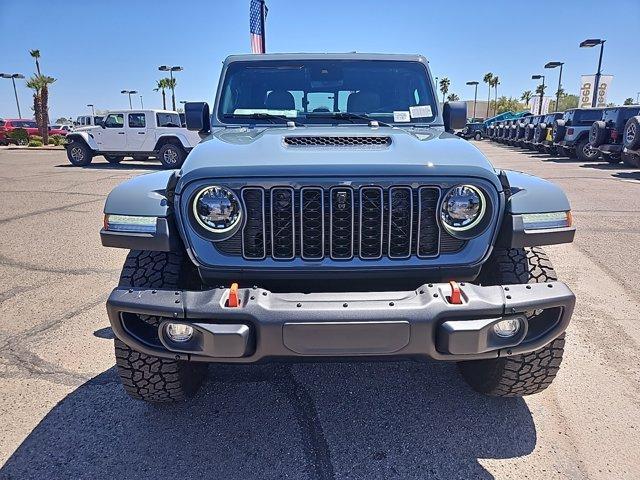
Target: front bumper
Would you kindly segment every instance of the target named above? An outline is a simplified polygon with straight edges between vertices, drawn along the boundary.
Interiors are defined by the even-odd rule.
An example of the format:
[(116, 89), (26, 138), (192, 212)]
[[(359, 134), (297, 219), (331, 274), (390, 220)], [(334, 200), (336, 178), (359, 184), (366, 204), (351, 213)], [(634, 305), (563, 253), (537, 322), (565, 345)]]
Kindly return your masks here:
[[(108, 315), (115, 335), (134, 349), (159, 357), (193, 361), (250, 363), (285, 357), (301, 360), (311, 357), (427, 357), (439, 360), (464, 360), (500, 357), (533, 351), (555, 339), (566, 329), (573, 311), (576, 297), (564, 283), (552, 282), (543, 284), (490, 286), (484, 287), (464, 283), (460, 285), (462, 304), (450, 303), (451, 289), (450, 284), (426, 284), (414, 291), (394, 292), (357, 292), (300, 294), (292, 293), (274, 293), (258, 288), (238, 290), (239, 307), (228, 307), (229, 289), (221, 288), (204, 291), (180, 291), (116, 288), (107, 301)], [(189, 342), (177, 344), (166, 335), (166, 326), (169, 322), (190, 324), (196, 332)], [(505, 319), (518, 319), (521, 328), (512, 338), (502, 338), (494, 333), (493, 324)], [(536, 315), (529, 318), (524, 313), (534, 311)], [(159, 317), (152, 322), (145, 315)]]

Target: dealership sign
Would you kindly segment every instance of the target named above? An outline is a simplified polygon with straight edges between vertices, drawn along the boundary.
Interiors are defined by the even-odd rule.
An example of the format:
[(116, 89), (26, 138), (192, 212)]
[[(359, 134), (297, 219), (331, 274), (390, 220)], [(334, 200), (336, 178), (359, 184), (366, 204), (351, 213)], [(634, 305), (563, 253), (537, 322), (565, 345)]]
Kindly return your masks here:
[[(592, 105), (593, 95), (595, 84), (595, 75), (583, 75), (581, 78), (581, 83), (579, 101), (579, 108), (590, 108)], [(613, 75), (601, 75), (598, 87), (598, 90), (596, 100), (596, 107), (604, 107), (607, 103), (607, 94), (613, 78)]]
[[(531, 98), (530, 109), (531, 114), (538, 115), (539, 110), (540, 98), (537, 94), (537, 96)], [(549, 111), (550, 103), (552, 99), (546, 96), (542, 98), (542, 108), (539, 114), (547, 114)]]

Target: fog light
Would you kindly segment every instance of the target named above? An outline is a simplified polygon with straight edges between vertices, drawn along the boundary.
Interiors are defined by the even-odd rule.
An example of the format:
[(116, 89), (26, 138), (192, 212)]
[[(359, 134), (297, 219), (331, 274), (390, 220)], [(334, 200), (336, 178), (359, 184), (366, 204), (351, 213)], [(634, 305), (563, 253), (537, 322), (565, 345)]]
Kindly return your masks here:
[(520, 329), (520, 320), (516, 319), (508, 319), (500, 321), (493, 325), (493, 329), (496, 335), (500, 337), (505, 338), (512, 337), (517, 334)]
[(183, 324), (173, 323), (169, 323), (166, 328), (166, 332), (169, 338), (173, 341), (179, 343), (183, 343), (188, 341), (192, 338), (194, 330), (191, 326)]

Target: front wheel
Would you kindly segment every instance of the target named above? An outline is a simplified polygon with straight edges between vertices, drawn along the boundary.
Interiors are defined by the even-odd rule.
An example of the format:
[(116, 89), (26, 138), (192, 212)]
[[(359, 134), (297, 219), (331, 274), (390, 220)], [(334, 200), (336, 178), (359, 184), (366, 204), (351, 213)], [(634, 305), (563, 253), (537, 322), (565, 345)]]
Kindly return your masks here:
[[(195, 362), (188, 362), (162, 358), (137, 351), (116, 338), (115, 343), (115, 351), (118, 374), (126, 392), (133, 398), (156, 403), (166, 403), (184, 400), (196, 393), (205, 377), (207, 369), (206, 364)], [(118, 286), (175, 289), (188, 286), (190, 279), (188, 261), (184, 254), (175, 252), (131, 251), (125, 261)], [(145, 315), (138, 315), (140, 320), (156, 328), (160, 323), (162, 318)]]
[(480, 141), (482, 138), (482, 134), (480, 132), (476, 132), (474, 135), (474, 138), (476, 141)]
[[(492, 359), (466, 361), (457, 363), (462, 375), (470, 386), (479, 392), (490, 396), (515, 397), (539, 393), (550, 385), (558, 372), (563, 356), (565, 339), (564, 333), (546, 345), (534, 352)], [(557, 276), (550, 261), (542, 249), (538, 248), (518, 249), (495, 249), (493, 254), (483, 267), (480, 278), (482, 285), (542, 283), (557, 280)]]
[(85, 142), (79, 141), (73, 141), (66, 147), (68, 159), (72, 165), (81, 167), (89, 165), (91, 163), (93, 155), (91, 150)]
[(183, 162), (186, 155), (184, 151), (181, 147), (171, 143), (165, 143), (160, 149), (158, 153), (158, 158), (166, 169), (176, 169), (180, 168)]

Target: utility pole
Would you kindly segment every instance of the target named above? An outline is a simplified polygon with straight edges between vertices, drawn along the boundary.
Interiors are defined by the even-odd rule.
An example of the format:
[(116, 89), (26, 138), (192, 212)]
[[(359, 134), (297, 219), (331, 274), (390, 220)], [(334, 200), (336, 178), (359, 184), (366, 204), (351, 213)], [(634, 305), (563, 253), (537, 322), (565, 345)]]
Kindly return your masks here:
[(474, 99), (473, 116), (473, 120), (475, 123), (476, 113), (477, 93), (477, 91), (479, 82), (477, 81), (470, 81), (465, 83), (467, 84), (465, 85), (471, 85), (475, 86)]
[(18, 96), (17, 95), (17, 91), (15, 81), (16, 78), (21, 79), (25, 79), (24, 75), (16, 73), (12, 74), (6, 74), (2, 73), (0, 76), (2, 78), (11, 79), (12, 81), (14, 92), (18, 113), (18, 117), (22, 119), (21, 113)]
[(593, 47), (599, 45), (601, 46), (600, 50), (599, 57), (597, 72), (595, 76), (594, 88), (592, 102), (592, 107), (596, 107), (597, 103), (597, 98), (601, 75), (601, 70), (604, 44), (607, 40), (597, 39), (587, 39), (580, 43), (580, 48), (588, 48)]

